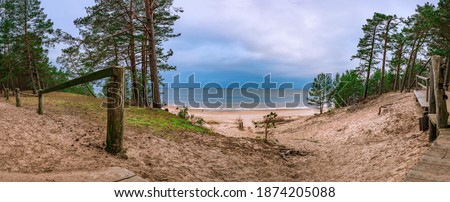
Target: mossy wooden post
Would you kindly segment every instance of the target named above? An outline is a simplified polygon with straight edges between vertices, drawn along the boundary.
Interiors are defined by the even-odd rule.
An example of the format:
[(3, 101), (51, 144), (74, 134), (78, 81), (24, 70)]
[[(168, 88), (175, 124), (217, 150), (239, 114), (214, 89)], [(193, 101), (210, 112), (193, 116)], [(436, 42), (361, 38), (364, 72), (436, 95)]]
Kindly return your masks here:
[(38, 95), (38, 114), (42, 115), (43, 114), (44, 106), (44, 93), (43, 95), (42, 90), (39, 90)]
[(441, 67), (441, 57), (439, 56), (432, 56), (432, 65), (433, 73), (435, 77), (434, 85), (435, 97), (436, 104), (437, 128), (446, 128), (448, 125), (448, 117), (449, 115), (447, 109), (446, 102), (444, 85), (445, 75), (445, 68)]
[(15, 89), (16, 104), (17, 107), (21, 107), (22, 105), (20, 94), (20, 89), (18, 88)]
[(107, 152), (114, 154), (118, 154), (122, 152), (123, 144), (124, 118), (124, 103), (125, 77), (124, 79), (125, 72), (125, 68), (116, 67), (113, 69), (114, 75), (108, 85), (107, 95), (108, 99), (107, 127), (107, 131), (106, 148)]

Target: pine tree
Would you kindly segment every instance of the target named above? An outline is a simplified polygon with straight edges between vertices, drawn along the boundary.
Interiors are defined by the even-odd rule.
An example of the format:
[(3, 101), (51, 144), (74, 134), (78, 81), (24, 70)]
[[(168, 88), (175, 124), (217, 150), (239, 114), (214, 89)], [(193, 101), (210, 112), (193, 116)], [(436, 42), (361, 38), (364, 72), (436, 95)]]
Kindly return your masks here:
[(309, 91), (309, 96), (308, 100), (310, 105), (315, 105), (319, 108), (320, 112), (320, 114), (322, 114), (325, 106), (330, 106), (330, 105), (333, 101), (334, 96), (333, 95), (334, 88), (333, 85), (333, 80), (330, 75), (322, 73), (321, 72), (314, 80), (311, 88)]
[[(180, 17), (176, 14), (183, 11), (181, 9), (172, 7), (173, 0), (162, 0), (154, 1), (152, 5), (148, 4), (150, 16), (147, 15), (146, 8), (147, 0), (126, 0), (104, 1), (97, 0), (94, 6), (87, 8), (87, 16), (75, 20), (76, 26), (80, 29), (81, 37), (79, 39), (69, 36), (64, 37), (72, 46), (64, 50), (64, 55), (57, 60), (62, 62), (64, 66), (74, 66), (69, 63), (76, 63), (79, 65), (75, 72), (91, 72), (95, 70), (107, 68), (114, 66), (123, 66), (127, 67), (131, 85), (127, 92), (131, 92), (131, 101), (136, 104), (148, 105), (148, 98), (147, 94), (148, 90), (147, 83), (149, 76), (152, 83), (155, 88), (151, 90), (152, 94), (152, 100), (156, 103), (160, 103), (159, 99), (159, 85), (161, 81), (158, 70), (173, 70), (177, 68), (167, 64), (168, 60), (173, 54), (172, 50), (164, 51), (163, 43), (171, 38), (179, 36), (179, 34), (174, 34), (173, 26), (175, 22)], [(136, 71), (139, 64), (141, 67), (141, 72)], [(72, 59), (74, 55), (79, 55), (75, 57), (78, 61)], [(142, 88), (138, 84), (140, 79)], [(73, 67), (69, 70), (74, 72)], [(150, 20), (153, 24), (148, 24)], [(150, 66), (150, 76), (148, 69)], [(155, 107), (161, 107), (156, 104)]]
[(385, 22), (383, 23), (384, 27), (384, 31), (382, 35), (383, 44), (382, 49), (383, 47), (383, 54), (382, 63), (381, 74), (380, 85), (378, 94), (379, 96), (383, 93), (385, 89), (384, 89), (386, 70), (385, 72), (386, 67), (387, 55), (388, 51), (392, 49), (391, 40), (392, 36), (392, 32), (396, 32), (397, 26), (398, 25), (397, 18), (395, 15), (382, 15), (383, 19), (381, 19)]
[(364, 82), (361, 80), (357, 70), (346, 70), (341, 76), (339, 80), (339, 82), (336, 86), (335, 95), (334, 93), (335, 106), (339, 107), (343, 107), (348, 106), (354, 104), (361, 98), (361, 94), (363, 87), (362, 83)]
[(392, 47), (394, 51), (393, 54), (392, 58), (390, 61), (390, 65), (392, 69), (395, 69), (395, 77), (393, 87), (393, 91), (398, 91), (400, 86), (400, 82), (401, 68), (402, 65), (406, 64), (406, 58), (404, 57), (406, 50), (405, 44), (406, 42), (406, 38), (404, 34), (402, 33), (397, 33), (392, 36)]
[[(47, 56), (48, 51), (46, 48), (53, 46), (57, 39), (51, 36), (54, 33), (53, 24), (46, 16), (39, 0), (3, 0), (0, 4), (3, 11), (1, 21), (2, 37), (2, 45), (6, 54), (6, 63), (8, 67), (11, 86), (18, 83), (21, 88), (27, 88), (24, 84), (20, 84), (24, 79), (18, 80), (23, 76), (23, 72), (20, 68), (24, 67), (28, 74), (30, 86), (34, 93), (46, 86), (46, 80), (52, 78), (42, 78), (42, 74), (44, 74), (52, 69)], [(16, 81), (12, 78), (15, 71)]]
[(406, 27), (404, 32), (407, 38), (410, 43), (411, 51), (410, 51), (404, 78), (400, 91), (404, 91), (409, 92), (412, 85), (412, 80), (414, 76), (416, 60), (418, 55), (420, 51), (425, 49), (430, 41), (432, 26), (432, 24), (427, 16), (432, 16), (435, 11), (435, 6), (427, 2), (424, 6), (417, 6), (416, 13), (405, 20)]
[(450, 0), (440, 0), (437, 9), (433, 12), (427, 11), (429, 12), (421, 12), (430, 24), (432, 33), (432, 40), (430, 44), (430, 54), (440, 55), (449, 58), (450, 56)]
[(369, 92), (369, 82), (371, 74), (374, 68), (373, 66), (379, 63), (378, 56), (381, 51), (381, 47), (379, 43), (380, 39), (380, 34), (382, 30), (381, 26), (385, 18), (385, 15), (380, 13), (374, 13), (373, 19), (367, 19), (367, 24), (363, 26), (364, 37), (360, 39), (358, 46), (358, 50), (356, 55), (352, 56), (352, 60), (355, 59), (360, 59), (360, 64), (359, 68), (361, 72), (367, 72), (366, 76), (364, 89), (363, 96), (364, 99), (368, 96)]

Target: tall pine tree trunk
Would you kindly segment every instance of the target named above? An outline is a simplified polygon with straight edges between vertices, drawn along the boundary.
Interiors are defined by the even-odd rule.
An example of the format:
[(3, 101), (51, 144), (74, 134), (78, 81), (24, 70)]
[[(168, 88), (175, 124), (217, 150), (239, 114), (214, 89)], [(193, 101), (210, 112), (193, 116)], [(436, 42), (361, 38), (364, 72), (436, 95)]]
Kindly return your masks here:
[(145, 31), (144, 36), (145, 36), (142, 42), (142, 54), (141, 52), (142, 61), (142, 100), (144, 107), (148, 107), (149, 106), (148, 99), (148, 89), (147, 82), (148, 84), (147, 77), (148, 73), (147, 69), (148, 69), (147, 55), (147, 51), (148, 33), (146, 32)]
[(11, 62), (10, 49), (10, 44), (8, 44), (8, 49), (7, 54), (8, 52), (7, 61), (9, 73), (9, 76), (12, 89), (15, 89), (16, 88), (13, 81), (13, 70)]
[(117, 42), (114, 42), (114, 53), (115, 57), (114, 58), (114, 62), (115, 66), (119, 66), (119, 52)]
[(370, 58), (369, 58), (367, 74), (365, 85), (364, 93), (363, 94), (363, 99), (366, 99), (367, 97), (369, 85), (370, 78), (371, 68), (373, 62), (374, 48), (376, 36), (376, 32), (377, 32), (378, 25), (377, 24), (374, 28), (372, 37), (371, 48)]
[(381, 96), (383, 92), (384, 85), (385, 71), (386, 59), (387, 53), (388, 37), (390, 29), (390, 24), (392, 20), (392, 18), (388, 18), (390, 19), (387, 21), (386, 31), (385, 29), (384, 43), (385, 41), (384, 45), (383, 50), (384, 48), (383, 58), (381, 74), (380, 86), (378, 95)]
[(26, 54), (26, 61), (27, 69), (28, 69), (31, 82), (32, 90), (33, 90), (33, 94), (37, 94), (37, 87), (34, 75), (34, 71), (31, 65), (31, 46), (29, 38), (28, 27), (28, 4), (26, 0), (25, 2), (25, 10), (24, 25), (24, 29)]
[(37, 86), (39, 90), (43, 89), (42, 87), (41, 80), (39, 74), (39, 73), (35, 67), (34, 69), (33, 67), (34, 75), (36, 79)]
[(413, 59), (411, 63), (411, 69), (409, 73), (408, 80), (407, 84), (408, 84), (406, 91), (406, 92), (410, 92), (410, 90), (413, 84), (412, 81), (415, 76), (415, 75), (414, 71), (415, 73), (416, 62), (418, 51), (418, 49), (417, 49), (414, 54)]
[(129, 20), (130, 32), (129, 50), (129, 54), (131, 66), (132, 89), (132, 98), (131, 102), (136, 105), (139, 106), (140, 103), (139, 98), (139, 92), (137, 84), (137, 70), (136, 66), (135, 45), (134, 31), (133, 16), (133, 0), (130, 0)]
[(161, 109), (162, 105), (161, 102), (159, 84), (159, 77), (157, 64), (156, 45), (154, 30), (154, 9), (156, 6), (156, 1), (154, 0), (144, 0), (147, 20), (147, 30), (149, 37), (149, 46), (150, 72), (150, 76), (152, 84), (152, 94), (153, 108), (160, 109)]
[(415, 37), (412, 48), (409, 59), (408, 58), (407, 68), (406, 68), (402, 84), (400, 90), (400, 92), (404, 92), (402, 91), (406, 89), (406, 84), (409, 80), (408, 75), (410, 75), (409, 71), (410, 71), (412, 59), (413, 59), (414, 54), (417, 44), (419, 37), (418, 35), (417, 37)]
[(400, 77), (401, 61), (403, 53), (404, 41), (400, 44), (400, 46), (399, 51), (397, 57), (398, 65), (397, 63), (396, 74), (394, 85), (394, 91), (400, 90), (399, 89)]
[(408, 84), (406, 92), (410, 92), (410, 90), (413, 84), (412, 82), (412, 78), (414, 78), (414, 74), (417, 57), (419, 51), (425, 41), (425, 35), (427, 34), (421, 34), (419, 37), (418, 43), (417, 43), (414, 54), (411, 66), (410, 76), (409, 74), (408, 79)]

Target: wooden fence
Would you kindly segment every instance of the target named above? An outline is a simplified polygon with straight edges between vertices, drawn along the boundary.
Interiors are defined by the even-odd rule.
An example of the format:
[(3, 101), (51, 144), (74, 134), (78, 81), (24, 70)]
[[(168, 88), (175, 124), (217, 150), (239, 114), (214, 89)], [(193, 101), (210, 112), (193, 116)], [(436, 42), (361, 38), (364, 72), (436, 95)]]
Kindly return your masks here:
[[(107, 113), (107, 127), (106, 150), (114, 155), (122, 152), (123, 148), (124, 115), (124, 105), (125, 77), (124, 79), (125, 69), (120, 67), (113, 67), (96, 72), (61, 84), (47, 89), (39, 90), (37, 95), (20, 92), (20, 88), (15, 90), (16, 104), (17, 108), (21, 106), (21, 95), (25, 95), (38, 97), (38, 108), (37, 110), (38, 114), (44, 114), (44, 96), (45, 94), (61, 90), (78, 85), (109, 77), (112, 79), (107, 85), (107, 94), (108, 100), (107, 104), (108, 108)], [(5, 89), (7, 98), (9, 98), (9, 89)]]

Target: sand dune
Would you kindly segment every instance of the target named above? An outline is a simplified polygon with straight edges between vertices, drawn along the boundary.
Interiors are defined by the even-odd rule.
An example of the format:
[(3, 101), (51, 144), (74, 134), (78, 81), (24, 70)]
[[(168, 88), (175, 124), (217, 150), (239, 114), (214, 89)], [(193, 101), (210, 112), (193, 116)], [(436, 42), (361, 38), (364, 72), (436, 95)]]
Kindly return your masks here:
[[(291, 148), (312, 153), (312, 155), (297, 159), (303, 170), (308, 173), (305, 180), (310, 181), (402, 181), (409, 170), (417, 163), (419, 159), (428, 149), (427, 134), (419, 131), (418, 119), (421, 114), (412, 94), (406, 94), (390, 93), (372, 101), (347, 108), (334, 110), (319, 116), (312, 116), (316, 110), (276, 110), (279, 115), (298, 120), (284, 124), (278, 124), (277, 129), (271, 129), (270, 139)], [(246, 127), (245, 131), (238, 131), (235, 121), (239, 116), (243, 118), (246, 126), (252, 125), (250, 121), (258, 119), (271, 111), (211, 112), (192, 110), (193, 114), (203, 117), (206, 121), (217, 121), (218, 124), (209, 125), (213, 130), (226, 136), (239, 137), (243, 136), (255, 138), (263, 136), (263, 130), (251, 127)], [(380, 106), (387, 106), (379, 116), (378, 114)]]

